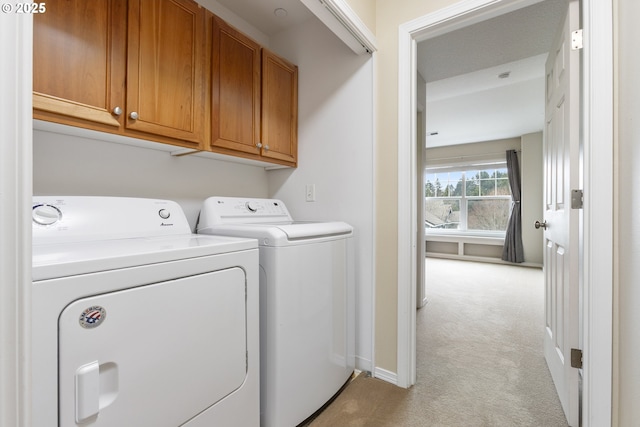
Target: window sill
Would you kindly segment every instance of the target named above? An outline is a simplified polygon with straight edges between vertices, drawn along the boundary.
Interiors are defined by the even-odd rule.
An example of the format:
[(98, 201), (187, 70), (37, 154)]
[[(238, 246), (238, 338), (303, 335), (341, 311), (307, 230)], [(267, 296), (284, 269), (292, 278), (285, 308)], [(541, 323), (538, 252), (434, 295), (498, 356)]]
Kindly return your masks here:
[(502, 262), (501, 258), (503, 250), (504, 238), (495, 236), (491, 237), (483, 236), (464, 235), (451, 233), (447, 234), (444, 233), (437, 235), (430, 234), (426, 236), (425, 243), (426, 256), (476, 261), (493, 262)]
[(467, 233), (463, 234), (454, 232), (448, 233), (436, 233), (430, 232), (425, 234), (425, 241), (449, 242), (466, 243), (493, 245), (504, 245), (504, 236), (502, 235), (471, 234)]

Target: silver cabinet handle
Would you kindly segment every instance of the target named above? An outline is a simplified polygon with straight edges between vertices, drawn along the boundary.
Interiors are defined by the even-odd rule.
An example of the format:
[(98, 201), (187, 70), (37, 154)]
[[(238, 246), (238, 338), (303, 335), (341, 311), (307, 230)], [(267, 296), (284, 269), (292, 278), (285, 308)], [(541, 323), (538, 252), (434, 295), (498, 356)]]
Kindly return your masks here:
[(269, 150), (269, 146), (267, 145), (263, 148), (265, 148), (265, 150)]
[(122, 114), (123, 110), (118, 106), (117, 106), (112, 110), (112, 114), (116, 116), (120, 116)]
[(547, 229), (548, 225), (547, 225), (546, 221), (541, 222), (539, 221), (535, 221), (534, 225), (536, 229), (541, 229), (539, 228)]
[(138, 113), (134, 111), (130, 113), (129, 116), (132, 120), (137, 120), (139, 117)]
[(257, 148), (262, 148), (262, 145), (259, 141), (256, 145)]

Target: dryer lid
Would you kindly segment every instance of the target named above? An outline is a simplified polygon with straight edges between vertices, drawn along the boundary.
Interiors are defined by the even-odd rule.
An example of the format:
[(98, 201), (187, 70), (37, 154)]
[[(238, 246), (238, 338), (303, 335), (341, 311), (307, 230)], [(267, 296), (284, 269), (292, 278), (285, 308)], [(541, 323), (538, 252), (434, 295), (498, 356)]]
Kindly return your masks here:
[(118, 197), (36, 196), (33, 200), (33, 243), (32, 274), (34, 280), (40, 280), (171, 261), (238, 251), (257, 247), (257, 242), (245, 239), (220, 238), (194, 235), (181, 207), (175, 202), (166, 200)]
[(257, 248), (257, 240), (222, 236), (189, 235), (94, 241), (33, 245), (32, 280), (37, 281), (139, 266), (235, 252)]

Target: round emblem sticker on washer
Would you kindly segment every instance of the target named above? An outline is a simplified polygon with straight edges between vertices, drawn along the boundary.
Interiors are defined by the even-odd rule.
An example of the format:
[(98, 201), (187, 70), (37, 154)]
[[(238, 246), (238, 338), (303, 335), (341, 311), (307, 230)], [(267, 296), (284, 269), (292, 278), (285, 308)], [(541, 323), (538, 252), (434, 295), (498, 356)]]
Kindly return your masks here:
[(84, 328), (90, 329), (99, 326), (103, 322), (106, 317), (106, 311), (103, 307), (99, 306), (93, 306), (84, 310), (80, 316), (79, 321), (80, 325)]

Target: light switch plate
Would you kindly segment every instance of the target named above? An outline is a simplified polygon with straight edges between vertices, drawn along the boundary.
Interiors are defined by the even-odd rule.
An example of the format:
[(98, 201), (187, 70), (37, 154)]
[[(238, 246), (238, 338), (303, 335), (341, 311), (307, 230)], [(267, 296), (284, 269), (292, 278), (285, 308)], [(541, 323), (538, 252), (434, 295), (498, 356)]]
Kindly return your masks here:
[(313, 202), (316, 200), (315, 185), (316, 184), (307, 184), (306, 187), (306, 201), (309, 202)]

